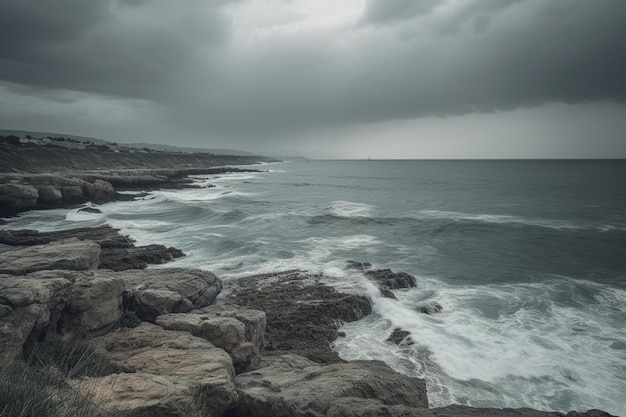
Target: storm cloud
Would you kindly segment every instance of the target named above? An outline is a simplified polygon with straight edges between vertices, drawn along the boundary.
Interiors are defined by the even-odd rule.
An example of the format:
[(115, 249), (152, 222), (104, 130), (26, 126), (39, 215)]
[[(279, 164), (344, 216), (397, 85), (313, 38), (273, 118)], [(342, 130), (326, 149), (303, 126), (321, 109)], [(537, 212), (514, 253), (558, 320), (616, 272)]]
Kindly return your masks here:
[[(623, 107), (626, 95), (626, 2), (619, 0), (467, 0), (463, 1), (403, 0), (347, 0), (343, 2), (304, 0), (179, 1), (157, 0), (47, 0), (5, 0), (0, 3), (0, 83), (12, 99), (0, 101), (0, 124), (17, 119), (25, 130), (34, 115), (28, 98), (45, 100), (59, 109), (42, 113), (57, 126), (67, 121), (66, 131), (89, 129), (88, 122), (74, 128), (70, 117), (63, 118), (79, 101), (97, 108), (125, 108), (130, 114), (111, 131), (118, 137), (142, 135), (166, 142), (159, 132), (184, 132), (192, 145), (212, 140), (260, 149), (278, 139), (283, 147), (288, 141), (309, 140), (314, 132), (345, 131), (357, 126), (440, 117), (449, 118), (516, 111), (559, 103), (573, 106), (611, 103)], [(109, 120), (109, 124), (119, 122), (119, 114)], [(104, 128), (94, 123), (94, 135)], [(105, 126), (108, 112), (100, 112)], [(132, 117), (143, 119), (133, 124)]]

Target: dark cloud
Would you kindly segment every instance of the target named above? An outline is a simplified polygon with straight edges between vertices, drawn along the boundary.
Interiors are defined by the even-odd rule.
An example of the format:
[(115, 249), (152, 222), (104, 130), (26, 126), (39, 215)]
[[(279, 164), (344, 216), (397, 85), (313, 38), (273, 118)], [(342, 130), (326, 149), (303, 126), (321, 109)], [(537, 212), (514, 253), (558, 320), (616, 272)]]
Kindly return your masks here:
[(362, 24), (373, 24), (377, 25), (386, 24), (395, 21), (408, 20), (421, 15), (428, 14), (442, 3), (438, 0), (370, 0), (367, 3), (364, 14), (361, 20)]
[[(221, 134), (277, 134), (282, 131), (295, 132), (299, 130), (354, 123), (368, 123), (433, 115), (444, 116), (481, 112), (502, 111), (554, 102), (574, 103), (605, 100), (621, 102), (626, 101), (626, 23), (626, 2), (608, 0), (594, 1), (554, 0), (517, 2), (466, 2), (463, 13), (456, 11), (431, 21), (401, 22), (385, 28), (361, 28), (353, 30), (350, 49), (335, 47), (336, 39), (321, 30), (296, 38), (276, 36), (255, 44), (255, 51), (240, 51), (240, 55), (219, 64), (226, 76), (213, 86), (210, 95), (195, 96), (196, 113)], [(475, 16), (489, 16), (491, 23), (476, 30)], [(397, 36), (403, 30), (407, 36)]]
[[(555, 103), (626, 102), (626, 0), (469, 0), (459, 1), (409, 0), (367, 0), (349, 22), (309, 24), (305, 8), (298, 1), (262, 0), (220, 1), (184, 0), (1, 0), (0, 5), (0, 81), (13, 95), (40, 96), (50, 103), (84, 102), (96, 109), (95, 98), (133, 102), (128, 111), (144, 106), (137, 114), (198, 137), (268, 141), (326, 129), (415, 118), (497, 112)], [(129, 133), (149, 128), (150, 123), (125, 121)], [(61, 118), (60, 113), (50, 112), (46, 118)]]
[(225, 1), (212, 1), (210, 9), (205, 2), (190, 0), (175, 2), (161, 0), (103, 0), (99, 1), (65, 0), (44, 1), (36, 0), (5, 0), (0, 3), (0, 78), (9, 82), (51, 88), (76, 90), (131, 97), (159, 98), (160, 88), (174, 80), (185, 67), (196, 64), (200, 55), (208, 49), (224, 42), (228, 35), (228, 20), (220, 13)]

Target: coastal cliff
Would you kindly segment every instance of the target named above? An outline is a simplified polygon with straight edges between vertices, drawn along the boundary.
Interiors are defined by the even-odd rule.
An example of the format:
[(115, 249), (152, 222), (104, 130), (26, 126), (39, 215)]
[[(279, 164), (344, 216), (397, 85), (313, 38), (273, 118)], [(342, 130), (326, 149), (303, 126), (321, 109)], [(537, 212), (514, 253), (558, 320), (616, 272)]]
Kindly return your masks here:
[[(100, 415), (152, 416), (294, 416), (346, 417), (353, 416), (513, 416), (546, 417), (564, 415), (527, 409), (482, 409), (460, 406), (429, 408), (425, 381), (404, 376), (378, 361), (344, 362), (330, 347), (331, 342), (342, 336), (340, 323), (358, 320), (371, 313), (371, 301), (366, 297), (342, 293), (324, 284), (324, 277), (295, 270), (242, 278), (224, 283), (209, 271), (177, 268), (144, 268), (149, 264), (166, 262), (183, 254), (161, 245), (135, 246), (130, 239), (107, 227), (49, 232), (0, 230), (0, 347), (4, 365), (20, 360), (28, 349), (58, 338), (69, 341), (85, 340), (116, 366), (105, 375), (66, 376), (50, 387), (60, 392), (77, 392), (95, 404)], [(395, 292), (416, 285), (415, 276), (384, 269), (378, 270), (365, 263), (349, 262), (345, 267), (363, 270), (385, 297), (395, 298)], [(585, 413), (571, 412), (568, 417), (601, 417), (609, 415), (596, 409)], [(398, 328), (395, 343), (407, 343), (409, 334)], [(424, 314), (435, 314), (441, 306), (424, 306)], [(58, 375), (54, 367), (44, 370), (49, 374)]]

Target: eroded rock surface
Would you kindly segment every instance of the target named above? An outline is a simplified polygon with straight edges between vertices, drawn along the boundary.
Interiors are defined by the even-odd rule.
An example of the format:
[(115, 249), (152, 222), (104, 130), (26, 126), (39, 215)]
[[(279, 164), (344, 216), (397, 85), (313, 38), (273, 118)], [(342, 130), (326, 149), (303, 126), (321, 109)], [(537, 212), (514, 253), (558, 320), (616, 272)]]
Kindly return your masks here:
[(289, 416), (324, 416), (336, 401), (343, 398), (364, 398), (376, 400), (382, 404), (412, 407), (428, 407), (424, 380), (407, 377), (394, 371), (382, 362), (376, 361), (358, 361), (325, 365), (320, 365), (298, 355), (281, 355), (265, 358), (263, 362), (266, 366), (252, 372), (239, 375), (235, 380), (241, 396), (236, 412), (238, 416), (260, 417)]
[(16, 246), (26, 246), (46, 244), (55, 241), (76, 237), (83, 240), (90, 240), (101, 246), (99, 268), (120, 271), (131, 269), (144, 269), (149, 264), (162, 264), (185, 255), (180, 249), (158, 245), (135, 246), (131, 238), (119, 234), (119, 230), (106, 226), (91, 228), (80, 228), (49, 232), (41, 232), (26, 229), (20, 230), (0, 230), (0, 244)]
[(160, 316), (156, 318), (156, 324), (168, 330), (176, 330), (185, 331), (195, 336), (200, 337), (225, 350), (231, 355), (236, 372), (239, 373), (252, 368), (258, 364), (260, 360), (259, 352), (255, 345), (248, 340), (245, 324), (233, 317), (225, 316), (185, 313), (173, 313)]
[(404, 272), (395, 272), (390, 269), (372, 269), (372, 264), (365, 262), (360, 262), (349, 260), (346, 264), (346, 268), (360, 271), (369, 279), (376, 283), (378, 286), (382, 296), (389, 298), (396, 299), (396, 297), (392, 290), (412, 288), (416, 286), (416, 281), (415, 277)]
[(214, 346), (207, 341), (184, 332), (170, 331), (148, 323), (143, 323), (137, 328), (120, 330), (95, 339), (111, 358), (123, 366), (134, 369), (137, 373), (114, 375), (102, 378), (85, 378), (77, 385), (86, 389), (95, 385), (102, 388), (103, 403), (111, 413), (126, 413), (131, 416), (222, 416), (228, 410), (236, 405), (239, 396), (234, 385), (234, 371), (230, 357), (225, 351)]
[(129, 270), (122, 275), (126, 283), (125, 304), (136, 313), (143, 320), (153, 322), (160, 315), (171, 313), (184, 313), (196, 309), (209, 306), (222, 289), (222, 282), (211, 272), (193, 269), (173, 268), (164, 268), (162, 269), (140, 270)]
[(0, 303), (3, 313), (0, 319), (0, 353), (6, 353), (11, 356), (20, 353), (25, 342), (29, 335), (42, 331), (52, 323), (58, 320), (67, 301), (70, 297), (72, 282), (71, 277), (67, 278), (55, 271), (45, 271), (28, 276), (0, 275)]
[(37, 245), (28, 247), (21, 247), (0, 252), (0, 273), (16, 275), (21, 275), (36, 271), (57, 269), (80, 270), (87, 270), (97, 268), (100, 258), (100, 246), (93, 242), (80, 240), (76, 238), (70, 238), (41, 245)]
[(371, 313), (370, 301), (365, 297), (356, 295), (340, 293), (333, 288), (319, 282), (319, 277), (299, 271), (289, 271), (279, 273), (248, 277), (237, 280), (229, 289), (228, 301), (249, 308), (265, 311), (267, 320), (265, 352), (269, 354), (296, 353), (320, 363), (329, 363), (342, 361), (330, 347), (330, 343), (340, 336), (338, 329), (341, 322), (355, 321)]

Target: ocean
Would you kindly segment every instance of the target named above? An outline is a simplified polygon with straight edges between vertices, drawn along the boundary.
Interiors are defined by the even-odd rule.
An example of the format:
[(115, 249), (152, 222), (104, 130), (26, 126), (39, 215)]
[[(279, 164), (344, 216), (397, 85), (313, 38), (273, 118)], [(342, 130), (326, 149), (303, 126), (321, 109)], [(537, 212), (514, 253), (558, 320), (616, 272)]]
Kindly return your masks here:
[[(544, 410), (566, 411), (599, 408), (613, 414), (626, 416), (626, 161), (332, 161), (297, 161), (255, 166), (265, 172), (193, 177), (198, 185), (216, 185), (211, 188), (154, 191), (134, 202), (115, 202), (99, 206), (103, 214), (80, 213), (74, 208), (23, 213), (3, 227), (48, 230), (108, 224), (131, 236), (140, 244), (160, 243), (182, 249), (188, 256), (160, 267), (181, 266), (208, 269), (226, 281), (249, 274), (296, 269), (325, 274), (325, 281), (343, 291), (370, 295), (374, 313), (365, 319), (342, 326), (346, 335), (333, 344), (344, 359), (381, 359), (401, 373), (426, 379), (431, 407), (457, 403), (480, 407), (528, 407)], [(359, 272), (345, 268), (347, 260), (370, 262), (376, 267), (408, 272), (417, 278), (417, 288), (396, 291), (397, 300), (381, 297), (376, 287)], [(384, 341), (397, 326), (411, 332), (414, 345), (397, 346)], [(439, 314), (421, 314), (418, 306), (434, 302), (444, 307)]]

